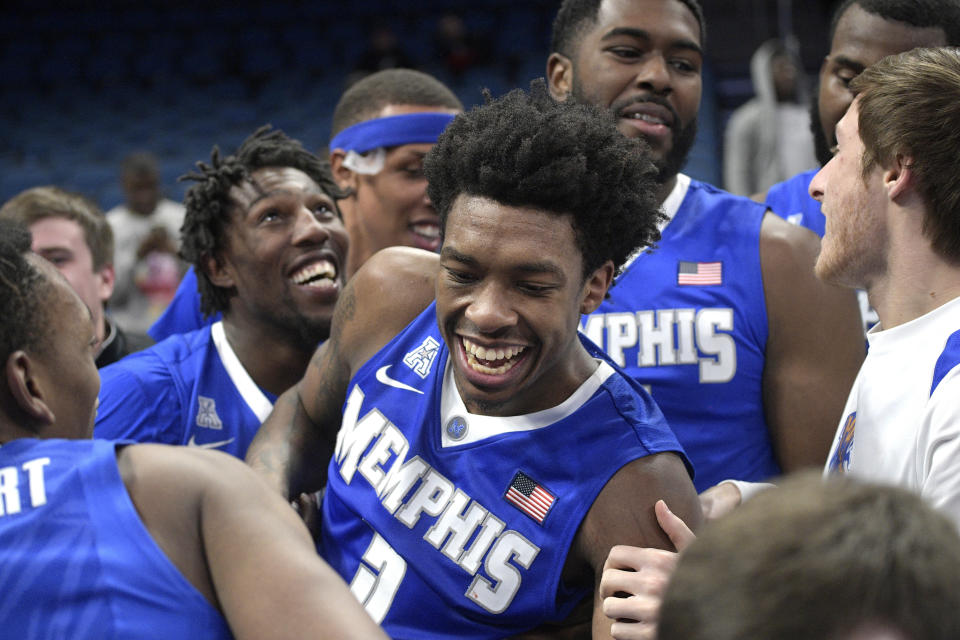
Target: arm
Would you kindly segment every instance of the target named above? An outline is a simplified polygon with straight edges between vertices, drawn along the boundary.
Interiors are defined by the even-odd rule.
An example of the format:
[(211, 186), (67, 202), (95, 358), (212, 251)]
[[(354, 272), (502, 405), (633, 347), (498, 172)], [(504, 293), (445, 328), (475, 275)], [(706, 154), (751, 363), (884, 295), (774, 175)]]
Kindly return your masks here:
[(671, 512), (664, 501), (660, 499), (655, 506), (657, 520), (663, 530), (669, 537), (677, 552), (651, 548), (642, 548), (619, 545), (612, 548), (605, 563), (599, 593), (603, 600), (603, 613), (612, 620), (611, 635), (616, 640), (655, 640), (662, 598), (676, 565), (679, 554), (696, 538), (682, 520)]
[(358, 368), (399, 332), (433, 300), (438, 259), (435, 254), (408, 248), (392, 248), (380, 252), (369, 259), (347, 284), (336, 305), (329, 339), (318, 349), (301, 381), (281, 396), (271, 414), (261, 427), (247, 452), (246, 460), (276, 491), (288, 497), (320, 489), (325, 484), (327, 465), (334, 446), (349, 381)]
[(695, 529), (699, 526), (701, 518), (699, 503), (687, 471), (679, 457), (671, 453), (661, 453), (632, 461), (619, 470), (604, 487), (587, 514), (576, 537), (567, 568), (592, 582), (594, 589), (592, 625), (593, 639), (611, 639), (611, 621), (604, 613), (599, 588), (606, 561), (611, 549), (617, 545), (673, 550), (673, 544), (658, 522), (654, 509), (655, 503), (661, 499), (670, 504), (679, 517)]
[(349, 591), (347, 585), (317, 555), (310, 536), (292, 509), (270, 490), (241, 462), (221, 452), (154, 446), (130, 446), (118, 453), (118, 462), (129, 493), (150, 534), (170, 560), (210, 602), (221, 610), (237, 639), (277, 639), (313, 637), (346, 638), (386, 638)]
[(819, 241), (812, 232), (788, 223), (768, 211), (761, 226), (760, 253), (769, 328), (763, 377), (764, 410), (776, 456), (784, 473), (808, 466), (823, 466), (849, 391), (865, 356), (865, 341), (856, 296), (853, 290), (825, 284), (815, 277), (813, 267), (819, 248)]

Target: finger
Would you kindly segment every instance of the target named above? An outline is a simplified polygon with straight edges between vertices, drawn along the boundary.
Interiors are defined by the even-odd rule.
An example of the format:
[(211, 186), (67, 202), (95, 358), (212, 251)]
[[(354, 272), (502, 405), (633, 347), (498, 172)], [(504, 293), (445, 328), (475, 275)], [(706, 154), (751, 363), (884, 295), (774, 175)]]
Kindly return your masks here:
[(609, 597), (604, 599), (602, 605), (603, 613), (608, 617), (615, 620), (632, 621), (638, 621), (654, 623), (658, 620), (661, 598), (638, 595), (627, 598)]
[(602, 597), (615, 596), (619, 594), (660, 596), (664, 591), (673, 571), (677, 554), (670, 552), (670, 556), (659, 566), (648, 566), (636, 572), (609, 569), (604, 571), (601, 577), (599, 592)]
[(696, 537), (683, 521), (671, 511), (663, 500), (658, 500), (655, 506), (655, 510), (658, 522), (663, 530), (673, 543), (678, 552), (683, 551)]

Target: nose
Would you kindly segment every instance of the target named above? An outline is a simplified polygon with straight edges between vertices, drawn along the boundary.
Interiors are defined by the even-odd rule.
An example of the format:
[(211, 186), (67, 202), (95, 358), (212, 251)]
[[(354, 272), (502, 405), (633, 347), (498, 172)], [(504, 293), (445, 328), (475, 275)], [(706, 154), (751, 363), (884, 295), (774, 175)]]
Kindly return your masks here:
[(640, 61), (636, 77), (636, 83), (638, 87), (663, 95), (669, 94), (672, 89), (672, 84), (669, 66), (665, 57), (661, 53), (651, 52)]
[(811, 197), (817, 201), (822, 203), (824, 191), (824, 169), (827, 167), (825, 166), (816, 173), (809, 186), (808, 192)]
[(305, 206), (301, 206), (298, 211), (294, 224), (293, 243), (298, 244), (308, 243), (321, 244), (329, 238), (330, 234), (327, 224), (318, 218), (318, 214)]
[(498, 283), (489, 283), (477, 290), (475, 297), (468, 304), (465, 313), (466, 319), (474, 325), (482, 334), (495, 334), (516, 325), (518, 317), (510, 303), (509, 297)]

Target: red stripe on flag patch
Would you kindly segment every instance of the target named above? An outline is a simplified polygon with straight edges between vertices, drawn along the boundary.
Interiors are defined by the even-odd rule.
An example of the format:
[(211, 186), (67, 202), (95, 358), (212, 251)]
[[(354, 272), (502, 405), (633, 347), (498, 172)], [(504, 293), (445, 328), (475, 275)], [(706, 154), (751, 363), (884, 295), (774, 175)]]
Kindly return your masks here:
[(541, 525), (556, 500), (555, 496), (522, 472), (518, 472), (512, 481), (504, 497), (508, 501)]
[(722, 262), (695, 262), (681, 261), (678, 263), (677, 282), (678, 285), (718, 285), (722, 284)]

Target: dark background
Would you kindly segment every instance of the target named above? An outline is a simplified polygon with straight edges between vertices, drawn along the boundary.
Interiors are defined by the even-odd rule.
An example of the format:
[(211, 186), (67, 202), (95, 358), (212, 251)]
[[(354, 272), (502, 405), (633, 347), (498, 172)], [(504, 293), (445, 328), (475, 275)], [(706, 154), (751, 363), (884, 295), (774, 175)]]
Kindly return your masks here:
[[(0, 76), (4, 95), (0, 104), (0, 202), (31, 186), (54, 184), (90, 195), (105, 209), (120, 203), (119, 162), (132, 150), (150, 150), (160, 158), (163, 187), (168, 197), (181, 200), (185, 187), (175, 181), (198, 160), (206, 160), (214, 143), (229, 152), (260, 124), (271, 122), (316, 151), (327, 143), (331, 113), (352, 69), (368, 47), (369, 34), (379, 27), (391, 28), (403, 53), (419, 68), (447, 82), (467, 106), (481, 102), (480, 87), (488, 87), (496, 95), (544, 74), (551, 22), (559, 2), (555, 0), (416, 0), (395, 3), (382, 0), (238, 1), (228, 4), (198, 1), (118, 0), (97, 3), (9, 0), (0, 11)], [(686, 171), (695, 177), (719, 184), (722, 128), (730, 112), (753, 94), (749, 74), (749, 57), (764, 39), (794, 33), (806, 70), (812, 79), (827, 48), (827, 26), (833, 0), (702, 0), (707, 22), (707, 52), (700, 134)], [(489, 52), (488, 60), (455, 77), (436, 56), (433, 43), (437, 22), (444, 13), (456, 13)]]

